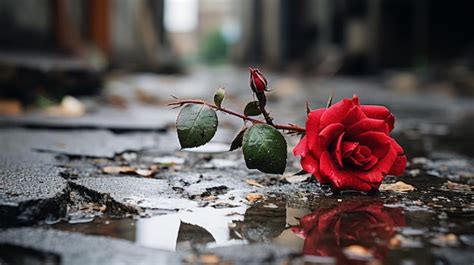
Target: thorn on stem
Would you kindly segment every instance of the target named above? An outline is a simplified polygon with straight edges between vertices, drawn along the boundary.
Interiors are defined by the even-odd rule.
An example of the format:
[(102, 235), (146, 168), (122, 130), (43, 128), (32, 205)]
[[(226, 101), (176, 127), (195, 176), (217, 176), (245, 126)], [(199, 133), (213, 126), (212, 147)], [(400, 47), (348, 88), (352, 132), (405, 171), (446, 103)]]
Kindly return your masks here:
[(308, 115), (311, 111), (311, 107), (310, 109), (309, 103), (307, 100), (305, 106), (306, 104), (306, 112)]
[(332, 104), (334, 94), (334, 90), (331, 90), (331, 93), (329, 98), (327, 104), (326, 108), (329, 108)]

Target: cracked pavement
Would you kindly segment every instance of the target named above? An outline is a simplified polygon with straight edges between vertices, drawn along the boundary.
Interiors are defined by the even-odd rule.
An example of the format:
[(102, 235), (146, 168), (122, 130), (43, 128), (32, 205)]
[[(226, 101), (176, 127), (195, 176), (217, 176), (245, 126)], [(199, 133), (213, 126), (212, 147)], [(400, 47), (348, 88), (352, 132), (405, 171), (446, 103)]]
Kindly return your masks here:
[[(323, 106), (331, 87), (336, 89), (336, 99), (358, 94), (363, 104), (383, 104), (389, 106), (397, 117), (397, 126), (394, 135), (405, 149), (411, 163), (402, 178), (386, 177), (385, 185), (400, 181), (413, 186), (416, 190), (403, 193), (388, 189), (372, 196), (351, 193), (336, 195), (308, 178), (289, 183), (290, 179), (246, 169), (240, 151), (226, 152), (226, 148), (242, 122), (221, 114), (218, 134), (207, 147), (187, 151), (180, 150), (173, 126), (176, 112), (163, 105), (169, 94), (209, 99), (215, 87), (225, 84), (227, 96), (224, 104), (234, 109), (241, 108), (251, 95), (238, 90), (247, 79), (246, 72), (239, 69), (223, 69), (205, 71), (198, 69), (189, 76), (178, 78), (143, 75), (123, 77), (110, 81), (107, 93), (120, 93), (130, 102), (129, 107), (120, 110), (108, 105), (95, 104), (93, 110), (81, 118), (49, 118), (39, 113), (30, 113), (20, 117), (0, 117), (0, 262), (16, 264), (22, 258), (33, 263), (66, 264), (164, 264), (228, 262), (234, 264), (267, 264), (340, 263), (348, 260), (366, 263), (378, 261), (384, 264), (470, 264), (474, 261), (473, 202), (474, 169), (471, 137), (474, 128), (470, 121), (474, 114), (473, 100), (419, 95), (405, 96), (385, 89), (376, 81), (339, 78), (319, 82), (317, 89), (312, 78), (295, 81), (292, 87), (276, 90), (268, 102), (273, 114), (278, 120), (304, 123), (304, 98), (311, 98), (313, 106)], [(350, 225), (365, 224), (359, 209), (376, 209), (377, 214), (397, 212), (396, 225), (383, 222), (388, 228), (382, 232), (374, 228), (375, 238), (361, 234), (358, 240), (352, 241), (339, 234), (328, 235), (327, 231), (315, 238), (309, 233), (298, 233), (298, 222), (303, 216), (325, 214)], [(158, 99), (157, 105), (144, 105), (135, 99), (132, 89), (139, 86)], [(322, 240), (318, 244), (328, 246), (329, 257), (306, 247), (310, 240)], [(295, 157), (288, 160), (287, 173), (299, 171), (299, 162)], [(352, 257), (352, 244), (369, 253), (367, 257)], [(270, 75), (276, 86), (293, 77)], [(261, 194), (262, 199), (252, 203), (245, 197), (249, 194)], [(332, 240), (337, 237), (346, 240), (336, 246)], [(191, 85), (197, 85), (188, 93), (182, 91)], [(298, 139), (288, 138), (291, 147)], [(352, 214), (354, 207), (358, 209), (358, 214)]]

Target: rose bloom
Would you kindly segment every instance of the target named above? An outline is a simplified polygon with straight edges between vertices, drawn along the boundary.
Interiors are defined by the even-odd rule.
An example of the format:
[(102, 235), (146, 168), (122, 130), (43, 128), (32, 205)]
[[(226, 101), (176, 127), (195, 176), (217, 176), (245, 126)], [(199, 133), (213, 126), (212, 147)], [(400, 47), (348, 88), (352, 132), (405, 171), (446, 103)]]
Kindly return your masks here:
[(308, 114), (306, 125), (306, 134), (296, 146), (293, 151), (295, 156), (301, 156), (301, 165), (306, 172), (310, 173), (322, 184), (329, 184), (334, 191), (345, 190), (357, 190), (366, 192), (378, 189), (384, 177), (388, 174), (399, 176), (404, 172), (407, 160), (402, 148), (389, 134), (394, 128), (394, 117), (386, 107), (373, 105), (360, 105), (358, 97), (354, 95), (353, 99), (344, 99), (328, 108), (323, 108), (312, 111)]
[(384, 207), (383, 202), (346, 201), (329, 208), (320, 208), (309, 214), (301, 218), (299, 226), (292, 227), (293, 232), (304, 239), (304, 243), (302, 251), (302, 255), (325, 256), (338, 257), (338, 264), (348, 264), (343, 250), (350, 245), (361, 245), (370, 250), (373, 257), (381, 260), (385, 258), (389, 251), (389, 241), (395, 235), (397, 227), (402, 227), (406, 225), (405, 217), (402, 208), (398, 208)]

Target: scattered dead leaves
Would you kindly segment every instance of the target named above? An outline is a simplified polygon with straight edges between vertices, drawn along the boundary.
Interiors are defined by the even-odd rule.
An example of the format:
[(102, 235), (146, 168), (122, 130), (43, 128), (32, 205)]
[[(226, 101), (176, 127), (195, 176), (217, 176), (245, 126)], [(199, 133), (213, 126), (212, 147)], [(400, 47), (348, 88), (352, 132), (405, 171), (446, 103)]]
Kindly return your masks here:
[(90, 213), (93, 212), (104, 212), (107, 210), (107, 206), (103, 204), (91, 203), (87, 203), (81, 206), (80, 206), (79, 210)]
[(137, 168), (129, 166), (107, 166), (103, 168), (102, 167), (102, 172), (106, 174), (134, 174), (139, 175), (145, 177), (150, 177), (157, 172), (157, 168), (153, 168), (147, 169)]
[(447, 234), (439, 235), (431, 240), (431, 243), (442, 247), (450, 246), (454, 246), (458, 245), (459, 242), (457, 236), (454, 234), (451, 233)]
[(257, 187), (262, 188), (266, 187), (265, 186), (259, 183), (254, 179), (247, 179), (246, 182), (248, 185)]
[(442, 190), (451, 191), (466, 192), (470, 192), (473, 190), (473, 186), (468, 184), (464, 184), (453, 182), (448, 180), (441, 188)]
[(387, 184), (381, 184), (380, 189), (380, 191), (390, 191), (402, 193), (409, 192), (416, 190), (416, 188), (415, 187), (411, 185), (401, 181), (396, 181), (398, 182)]
[(250, 202), (253, 203), (264, 198), (263, 194), (259, 193), (249, 193), (246, 195), (246, 199)]

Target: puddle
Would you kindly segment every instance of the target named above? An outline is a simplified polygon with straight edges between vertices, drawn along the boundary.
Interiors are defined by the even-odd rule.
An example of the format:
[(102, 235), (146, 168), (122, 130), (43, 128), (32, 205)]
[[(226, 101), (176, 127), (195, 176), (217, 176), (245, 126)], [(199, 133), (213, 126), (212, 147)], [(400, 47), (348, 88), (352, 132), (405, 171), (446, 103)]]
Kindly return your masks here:
[[(94, 235), (99, 235), (129, 240), (141, 246), (172, 251), (183, 251), (195, 249), (206, 249), (224, 246), (266, 243), (280, 245), (302, 254), (305, 262), (346, 264), (349, 260), (363, 262), (378, 260), (383, 264), (388, 263), (393, 264), (418, 263), (433, 259), (430, 247), (437, 247), (432, 243), (447, 238), (457, 241), (455, 246), (463, 245), (469, 248), (469, 228), (457, 226), (444, 220), (436, 221), (435, 214), (425, 211), (409, 211), (401, 204), (394, 203), (388, 204), (377, 197), (326, 197), (294, 202), (273, 197), (250, 206), (245, 204), (234, 207), (199, 207), (200, 203), (184, 200), (178, 204), (185, 207), (179, 207), (173, 211), (149, 208), (150, 212), (155, 216), (135, 219), (130, 218), (116, 219), (103, 216), (86, 223), (74, 223), (61, 222), (50, 226), (56, 229)], [(442, 236), (448, 234), (450, 229), (461, 234), (458, 240), (456, 235)]]
[(228, 152), (229, 150), (229, 146), (231, 146), (227, 143), (214, 142), (210, 142), (202, 146), (194, 148), (184, 149), (183, 151), (195, 153), (221, 153)]
[[(212, 244), (216, 246), (229, 245), (236, 243), (241, 243), (229, 237), (231, 226), (228, 225), (234, 222), (244, 220), (244, 215), (247, 205), (229, 208), (199, 207), (193, 202), (187, 201), (188, 205), (194, 205), (191, 210), (179, 210), (172, 212), (166, 206), (162, 209), (149, 208), (149, 212), (155, 213), (159, 212), (162, 214), (146, 218), (133, 219), (129, 218), (123, 219), (116, 219), (105, 217), (100, 217), (95, 219), (90, 222), (81, 223), (61, 222), (51, 226), (56, 229), (82, 233), (93, 235), (100, 235), (129, 240), (134, 242), (138, 245), (146, 247), (175, 251), (187, 246)], [(183, 247), (179, 246), (182, 242)], [(165, 214), (165, 210), (169, 211)]]

